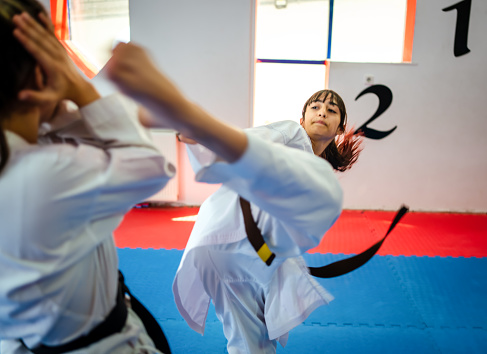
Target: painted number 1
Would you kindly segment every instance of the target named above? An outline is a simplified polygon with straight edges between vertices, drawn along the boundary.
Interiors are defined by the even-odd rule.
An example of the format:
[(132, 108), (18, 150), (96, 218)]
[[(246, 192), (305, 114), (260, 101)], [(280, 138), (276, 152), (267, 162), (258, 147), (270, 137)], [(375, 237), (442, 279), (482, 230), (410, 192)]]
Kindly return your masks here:
[(471, 8), (471, 0), (463, 0), (451, 6), (441, 9), (445, 12), (457, 9), (457, 18), (455, 34), (454, 45), (454, 56), (457, 57), (467, 54), (470, 50), (467, 46), (468, 35), (469, 23)]

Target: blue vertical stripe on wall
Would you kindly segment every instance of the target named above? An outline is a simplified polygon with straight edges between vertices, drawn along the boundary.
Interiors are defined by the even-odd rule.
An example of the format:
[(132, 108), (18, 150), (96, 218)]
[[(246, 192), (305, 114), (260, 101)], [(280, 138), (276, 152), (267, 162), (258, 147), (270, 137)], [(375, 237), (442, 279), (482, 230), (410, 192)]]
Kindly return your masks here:
[(331, 57), (331, 52), (332, 34), (333, 18), (334, 0), (330, 0), (329, 5), (329, 25), (328, 38), (328, 42), (327, 59), (330, 59)]

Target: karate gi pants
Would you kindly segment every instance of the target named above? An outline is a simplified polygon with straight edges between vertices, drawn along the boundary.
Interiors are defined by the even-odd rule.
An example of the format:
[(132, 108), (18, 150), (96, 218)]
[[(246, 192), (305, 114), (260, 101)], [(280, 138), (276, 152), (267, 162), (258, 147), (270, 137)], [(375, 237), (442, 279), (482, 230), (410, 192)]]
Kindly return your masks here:
[(206, 292), (212, 298), (218, 319), (222, 322), (225, 337), (228, 341), (227, 347), (229, 354), (252, 353), (276, 353), (278, 340), (282, 346), (286, 345), (289, 330), (302, 323), (307, 316), (318, 307), (330, 301), (334, 298), (309, 275), (306, 265), (301, 257), (287, 258), (276, 258), (269, 267), (259, 258), (247, 238), (234, 243), (195, 247), (192, 251), (193, 262), (200, 275)]

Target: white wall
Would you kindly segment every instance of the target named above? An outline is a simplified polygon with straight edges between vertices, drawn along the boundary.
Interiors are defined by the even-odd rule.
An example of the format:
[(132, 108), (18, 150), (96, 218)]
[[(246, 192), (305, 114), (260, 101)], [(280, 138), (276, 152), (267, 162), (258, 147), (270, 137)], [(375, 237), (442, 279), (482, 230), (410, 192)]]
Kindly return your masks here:
[(50, 12), (50, 0), (38, 0), (44, 7), (49, 14)]
[[(339, 92), (345, 100), (349, 113), (350, 121), (358, 126), (368, 120), (377, 108), (377, 99), (372, 93), (355, 100), (360, 91), (365, 90), (364, 75), (372, 75), (376, 84), (386, 85), (393, 91), (393, 102), (389, 109), (368, 126), (380, 131), (398, 127), (391, 135), (381, 140), (366, 140), (365, 149), (358, 164), (350, 171), (342, 175), (341, 180), (345, 190), (345, 208), (395, 209), (404, 201), (414, 210), (434, 211), (487, 212), (487, 188), (485, 182), (487, 175), (487, 116), (485, 107), (487, 72), (484, 67), (487, 56), (487, 42), (483, 37), (487, 31), (487, 1), (472, 1), (468, 42), (471, 53), (458, 57), (453, 56), (453, 46), (457, 13), (453, 11), (445, 12), (441, 9), (459, 2), (455, 0), (429, 0), (417, 2), (416, 22), (412, 64), (385, 64), (331, 63), (329, 86)], [(134, 0), (130, 2), (131, 38), (149, 48), (156, 61), (184, 92), (215, 116), (240, 127), (251, 126), (252, 109), (253, 49), (255, 0), (212, 0), (204, 2), (193, 0), (164, 1)], [(180, 150), (179, 176), (181, 189), (180, 201), (187, 204), (200, 204), (216, 187), (195, 183), (184, 152)]]
[[(255, 9), (256, 4), (254, 0), (211, 0), (207, 1), (189, 0), (133, 0), (129, 2), (130, 22), (130, 36), (132, 41), (146, 47), (159, 67), (178, 85), (181, 90), (211, 114), (242, 129), (251, 126), (253, 113), (253, 79), (254, 75)], [(178, 145), (179, 159), (177, 177), (179, 181), (179, 202), (189, 205), (199, 205), (218, 188), (218, 186), (196, 183), (183, 144)], [(104, 96), (116, 92), (116, 87), (108, 81), (103, 69), (91, 81)], [(50, 0), (39, 0), (49, 12)]]
[[(188, 0), (132, 0), (130, 6), (131, 40), (147, 47), (158, 65), (186, 94), (210, 113), (227, 122), (242, 128), (250, 126), (252, 119), (254, 52), (254, 31), (255, 1), (243, 0), (210, 0), (206, 1)], [(215, 186), (196, 183), (185, 153), (180, 149), (180, 163), (178, 177), (180, 181), (180, 201), (186, 204), (199, 204), (215, 190)]]
[(332, 63), (330, 69), (329, 87), (339, 92), (345, 100), (349, 113), (350, 121), (359, 126), (369, 119), (377, 108), (378, 102), (376, 95), (367, 94), (354, 101), (358, 94), (365, 88), (364, 75), (373, 75), (375, 83), (388, 86), (393, 91), (393, 102), (389, 109), (368, 126), (378, 130), (388, 130), (397, 126), (394, 132), (382, 140), (367, 140), (359, 164), (341, 178), (345, 191), (345, 208), (395, 209), (404, 201), (414, 210), (439, 211), (466, 211), (487, 212), (487, 115), (485, 106), (487, 91), (487, 71), (485, 67), (487, 56), (487, 42), (484, 37), (487, 32), (487, 1), (472, 1), (468, 41), (469, 53), (458, 57), (453, 55), (453, 46), (457, 11), (443, 12), (443, 8), (455, 4), (455, 0), (417, 1), (417, 7), (413, 55), (413, 64), (372, 64)]

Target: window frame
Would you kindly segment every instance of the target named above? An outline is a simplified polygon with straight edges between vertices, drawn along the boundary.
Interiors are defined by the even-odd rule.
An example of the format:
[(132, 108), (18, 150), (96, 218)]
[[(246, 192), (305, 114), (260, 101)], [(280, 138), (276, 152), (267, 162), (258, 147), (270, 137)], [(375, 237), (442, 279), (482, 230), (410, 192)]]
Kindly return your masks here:
[(68, 4), (67, 0), (50, 0), (51, 18), (54, 28), (54, 33), (67, 52), (69, 56), (80, 70), (90, 79), (91, 79), (97, 75), (99, 71), (93, 63), (84, 55), (81, 52), (77, 47), (70, 39), (70, 34), (68, 14)]

